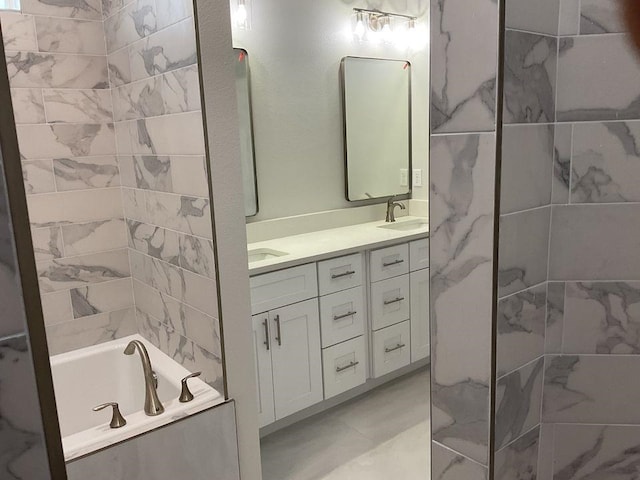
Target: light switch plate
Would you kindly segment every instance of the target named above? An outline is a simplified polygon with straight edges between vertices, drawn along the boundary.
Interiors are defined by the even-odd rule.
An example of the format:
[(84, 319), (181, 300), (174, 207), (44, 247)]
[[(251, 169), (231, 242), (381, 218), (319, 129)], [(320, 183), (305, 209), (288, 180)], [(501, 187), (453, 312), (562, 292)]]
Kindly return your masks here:
[(413, 178), (412, 185), (416, 187), (420, 187), (423, 185), (422, 178), (422, 169), (414, 169), (413, 172)]
[(408, 176), (408, 169), (400, 169), (400, 186), (408, 186), (409, 177)]

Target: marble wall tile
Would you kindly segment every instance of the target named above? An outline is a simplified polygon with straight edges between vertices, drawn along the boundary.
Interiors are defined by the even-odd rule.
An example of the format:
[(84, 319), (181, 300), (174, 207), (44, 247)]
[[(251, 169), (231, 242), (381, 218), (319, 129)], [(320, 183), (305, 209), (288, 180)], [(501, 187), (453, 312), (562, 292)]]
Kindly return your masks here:
[(51, 325), (46, 327), (48, 347), (51, 355), (63, 353), (85, 347), (99, 344), (137, 333), (134, 308), (128, 308), (123, 310), (109, 312)]
[(615, 122), (576, 124), (574, 128), (571, 185), (571, 203), (613, 203), (635, 201), (640, 201), (640, 187), (635, 180), (640, 177), (640, 149), (638, 145), (640, 138), (640, 122)]
[(502, 299), (498, 302), (497, 329), (497, 361), (496, 366), (498, 376), (503, 375), (516, 369), (544, 354), (546, 313), (547, 301), (547, 284), (543, 284), (520, 292)]
[(39, 51), (43, 52), (72, 53), (92, 55), (106, 55), (104, 31), (102, 23), (103, 22), (35, 16), (35, 21)]
[(171, 174), (172, 178), (173, 192), (201, 197), (208, 197), (209, 187), (207, 173), (207, 164), (204, 156), (171, 156)]
[(560, 0), (544, 0), (533, 2), (526, 0), (508, 0), (505, 5), (506, 19), (506, 28), (551, 35), (558, 35), (558, 23), (560, 4)]
[(640, 73), (640, 65), (635, 52), (631, 47), (627, 36), (623, 34), (560, 38), (557, 89), (557, 120), (562, 121), (620, 120), (640, 118), (640, 84), (634, 80)]
[(580, 32), (582, 35), (589, 34), (595, 34), (625, 32), (627, 31), (622, 15), (621, 4), (620, 0), (581, 0), (580, 17)]
[(539, 438), (540, 428), (535, 428), (516, 441), (496, 453), (495, 460), (495, 480), (537, 479), (537, 470), (539, 443)]
[(131, 72), (129, 58), (129, 53), (127, 49), (122, 49), (112, 54), (108, 55), (107, 59), (110, 85), (113, 87), (125, 84), (131, 82)]
[(592, 205), (558, 206), (554, 207), (552, 222), (550, 246), (549, 280), (607, 280), (611, 279), (622, 280), (636, 280), (640, 269), (640, 258), (637, 254), (640, 243), (640, 225), (637, 220), (640, 215), (640, 205), (626, 204), (616, 205)]
[(488, 468), (477, 463), (449, 449), (444, 447), (436, 442), (432, 442), (432, 474), (431, 478), (434, 480), (488, 480)]
[(136, 126), (135, 122), (117, 122), (114, 124), (116, 147), (117, 150), (120, 155), (127, 155), (133, 153), (132, 144), (132, 139), (133, 135), (132, 131)]
[(113, 218), (115, 219), (101, 220), (93, 222), (64, 225), (61, 228), (65, 254), (70, 256), (101, 252), (114, 249), (126, 248), (128, 245), (125, 221), (121, 218)]
[(10, 51), (22, 50), (33, 51), (37, 51), (37, 41), (35, 29), (34, 17), (30, 15), (25, 15), (18, 13), (3, 11), (0, 14), (0, 23), (2, 27), (3, 38), (5, 50)]
[(498, 279), (499, 295), (501, 297), (538, 284), (547, 279), (547, 262), (549, 251), (549, 240), (550, 210), (549, 206), (537, 209), (502, 216), (500, 222), (500, 246)]
[(20, 152), (23, 159), (33, 159), (71, 157), (115, 154), (115, 138), (113, 124), (53, 124), (49, 125), (17, 125), (17, 132)]
[(191, 197), (179, 195), (147, 191), (146, 193), (147, 207), (150, 223), (180, 232), (210, 239), (212, 239), (212, 232), (209, 199)]
[(635, 378), (640, 368), (640, 356), (634, 355), (553, 355), (547, 357), (543, 406), (543, 422), (548, 423), (634, 424), (640, 423), (640, 414), (636, 408), (640, 399), (640, 388), (637, 383), (629, 380)]
[(571, 177), (571, 164), (573, 133), (573, 124), (555, 124), (554, 154), (553, 178), (552, 183), (552, 204), (565, 204), (569, 203), (569, 192)]
[(132, 153), (139, 154), (178, 155), (205, 155), (202, 115), (199, 111), (181, 114), (160, 116), (135, 121), (130, 131), (132, 135)]
[(48, 123), (106, 123), (113, 122), (113, 109), (110, 90), (61, 90), (45, 89), (43, 93)]
[(92, 157), (58, 158), (53, 160), (53, 164), (56, 186), (58, 191), (82, 190), (93, 188), (99, 188), (116, 187), (120, 185), (120, 179), (117, 159), (113, 156), (96, 156)]
[(538, 35), (516, 31), (508, 30), (505, 33), (505, 48), (504, 111), (504, 123), (548, 123), (555, 121), (555, 103), (557, 48), (557, 38)]
[(567, 282), (566, 289), (564, 328), (563, 353), (604, 354), (640, 354), (640, 282)]
[(193, 2), (189, 0), (156, 0), (156, 3), (158, 11), (157, 15), (158, 27), (159, 29), (164, 28), (180, 21), (188, 17), (193, 16)]
[(72, 320), (74, 319), (72, 306), (71, 305), (70, 291), (66, 290), (41, 295), (41, 299), (45, 325), (50, 325)]
[(200, 91), (199, 74), (197, 65), (192, 65), (185, 68), (174, 70), (162, 76), (163, 84), (163, 96), (165, 107), (167, 113), (179, 113), (193, 111), (200, 111), (202, 107)]
[(57, 17), (64, 17), (84, 19), (98, 20), (102, 19), (100, 0), (21, 0), (22, 13), (26, 13)]
[(470, 10), (463, 0), (431, 0), (431, 110), (430, 117), (432, 133), (491, 131), (495, 129), (498, 15), (498, 5), (490, 0), (481, 0), (474, 3), (474, 8)]
[(46, 123), (43, 98), (42, 89), (12, 88), (11, 93), (12, 103), (14, 112), (14, 116), (16, 124), (31, 124)]
[(71, 289), (70, 294), (73, 313), (74, 318), (80, 318), (118, 310), (122, 310), (134, 306), (132, 286), (132, 282), (131, 278), (122, 278), (124, 279), (115, 280), (91, 285), (79, 288)]
[(129, 187), (150, 190), (166, 192), (173, 192), (171, 160), (169, 156), (141, 155), (135, 156), (120, 156), (119, 160), (121, 171), (123, 184)]
[(563, 332), (564, 328), (565, 296), (565, 282), (548, 282), (547, 287), (547, 311), (546, 320), (545, 343), (545, 353), (561, 353)]
[[(433, 430), (434, 439), (483, 464), (488, 461), (489, 384), (491, 372), (491, 354), (490, 349), (492, 297), (491, 291), (495, 142), (495, 136), (490, 133), (431, 137), (431, 156), (439, 160), (432, 163), (431, 181), (431, 295)], [(455, 352), (462, 348), (466, 353), (463, 359)]]
[(553, 480), (553, 467), (555, 427), (555, 424), (542, 424), (540, 427), (540, 432), (538, 454), (537, 480)]
[(181, 235), (174, 231), (151, 225), (133, 220), (127, 220), (130, 247), (142, 253), (146, 254), (174, 265), (179, 265), (180, 261), (180, 255), (179, 238)]
[(552, 183), (551, 178), (554, 161), (554, 130), (552, 125), (506, 125), (503, 127), (502, 156), (501, 209), (501, 213), (509, 213), (550, 204), (550, 200)]
[(539, 359), (497, 380), (496, 397), (495, 438), (495, 449), (499, 450), (525, 433), (541, 422), (541, 410), (543, 387), (544, 360), (541, 356)]
[[(87, 457), (72, 462), (67, 465), (69, 480), (85, 480), (89, 478), (96, 480), (146, 480), (152, 478), (187, 478), (191, 480), (209, 480), (212, 472), (216, 472), (217, 478), (228, 480), (240, 480), (236, 434), (235, 411), (233, 402), (229, 402), (167, 426), (160, 430), (153, 431)], [(172, 455), (158, 455), (158, 452), (172, 452)]]
[(129, 46), (129, 56), (131, 68), (132, 80), (139, 80), (188, 66), (196, 64), (197, 60), (195, 37), (195, 31), (192, 18), (189, 18)]
[(156, 12), (155, 0), (135, 0), (112, 16), (105, 20), (104, 26), (107, 48), (108, 52), (111, 53), (136, 41), (151, 35), (157, 31)]
[(200, 238), (194, 236), (179, 234), (180, 265), (182, 268), (207, 277), (215, 278), (215, 258), (213, 242), (211, 240)]
[(573, 480), (592, 478), (620, 479), (633, 478), (639, 461), (640, 439), (640, 426), (567, 425), (556, 425), (556, 443), (554, 469), (554, 479)]
[(22, 163), (23, 176), (25, 185), (25, 191), (28, 195), (54, 192), (56, 189), (54, 177), (52, 161), (50, 160), (35, 160)]
[(569, 35), (576, 35), (579, 33), (580, 25), (580, 4), (581, 0), (559, 0), (559, 22), (558, 33), (560, 36)]
[(119, 188), (111, 188), (109, 189), (98, 189), (29, 196), (27, 200), (29, 211), (30, 220), (33, 227), (46, 227), (66, 224), (90, 222), (99, 219), (119, 218), (122, 214), (122, 207)]
[(41, 292), (45, 293), (55, 291), (82, 287), (88, 284), (98, 283), (130, 276), (130, 269), (127, 251), (123, 249), (73, 257), (60, 258), (49, 262), (43, 262), (38, 265), (38, 272)]
[(130, 0), (102, 0), (102, 9), (103, 19), (107, 20), (106, 19), (117, 12), (124, 7), (125, 3), (129, 3)]
[(64, 252), (61, 231), (59, 227), (54, 227), (52, 228), (41, 228), (32, 230), (32, 239), (34, 252), (36, 261), (44, 261), (62, 257)]
[(108, 79), (106, 57), (101, 56), (76, 55), (52, 53), (41, 53), (22, 51), (8, 52), (6, 58), (9, 77), (12, 88), (28, 87), (94, 89), (108, 88)]
[(51, 479), (40, 413), (40, 408), (33, 370), (32, 362), (26, 337), (22, 335), (0, 340), (0, 381), (3, 387), (0, 392), (0, 477), (4, 479), (45, 480)]
[(124, 215), (127, 220), (132, 220), (149, 223), (149, 216), (147, 212), (146, 196), (143, 190), (128, 188), (122, 188), (122, 196)]
[(114, 102), (114, 117), (116, 121), (132, 120), (155, 116), (159, 116), (166, 113), (163, 95), (163, 78), (160, 76), (127, 84), (119, 87), (113, 90)]

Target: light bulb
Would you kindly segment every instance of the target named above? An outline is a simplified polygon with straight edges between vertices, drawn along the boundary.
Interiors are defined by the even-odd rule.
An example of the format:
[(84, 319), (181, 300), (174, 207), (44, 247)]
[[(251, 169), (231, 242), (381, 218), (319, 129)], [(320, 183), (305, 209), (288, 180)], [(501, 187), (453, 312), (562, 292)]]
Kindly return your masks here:
[(357, 20), (357, 21), (354, 32), (360, 41), (364, 38), (365, 32), (365, 27), (362, 13), (358, 11)]
[(381, 31), (382, 40), (386, 43), (392, 43), (393, 39), (393, 33), (391, 29), (389, 16), (384, 20), (384, 24)]
[(248, 15), (246, 7), (244, 3), (239, 3), (237, 8), (236, 15), (236, 21), (237, 25), (243, 27), (246, 25), (246, 20), (247, 22)]

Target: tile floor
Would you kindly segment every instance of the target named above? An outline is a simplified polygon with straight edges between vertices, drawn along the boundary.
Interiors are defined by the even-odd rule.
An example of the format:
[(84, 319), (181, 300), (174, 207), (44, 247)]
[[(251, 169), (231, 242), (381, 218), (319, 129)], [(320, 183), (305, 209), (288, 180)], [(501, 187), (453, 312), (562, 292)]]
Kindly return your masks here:
[(377, 389), (328, 411), (274, 433), (262, 439), (263, 480), (386, 480), (393, 478), (408, 480), (428, 480), (430, 459), (429, 436), (429, 370), (425, 368), (382, 386)]

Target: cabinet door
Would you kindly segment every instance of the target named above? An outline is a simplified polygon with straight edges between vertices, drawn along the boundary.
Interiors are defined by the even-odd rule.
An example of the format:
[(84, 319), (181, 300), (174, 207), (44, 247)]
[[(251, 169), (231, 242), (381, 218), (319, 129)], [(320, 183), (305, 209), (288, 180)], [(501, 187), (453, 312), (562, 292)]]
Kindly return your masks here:
[(276, 419), (280, 419), (323, 400), (323, 394), (318, 299), (313, 299), (271, 311), (269, 315), (271, 332), (273, 377)]
[(269, 333), (269, 317), (267, 313), (258, 315), (252, 317), (253, 331), (254, 364), (258, 397), (258, 415), (260, 427), (264, 426), (275, 421), (274, 395), (273, 386), (272, 368), (271, 349), (272, 345)]
[(377, 330), (410, 319), (410, 279), (408, 274), (401, 276), (378, 282), (371, 284), (371, 307), (372, 329)]
[(430, 330), (429, 307), (429, 269), (418, 270), (410, 274), (411, 302), (411, 361), (414, 362), (428, 356), (430, 352)]

